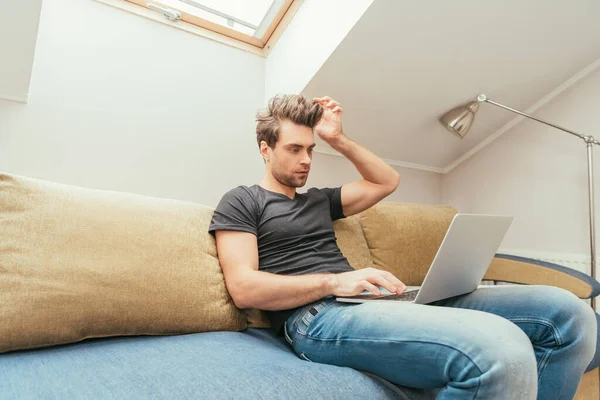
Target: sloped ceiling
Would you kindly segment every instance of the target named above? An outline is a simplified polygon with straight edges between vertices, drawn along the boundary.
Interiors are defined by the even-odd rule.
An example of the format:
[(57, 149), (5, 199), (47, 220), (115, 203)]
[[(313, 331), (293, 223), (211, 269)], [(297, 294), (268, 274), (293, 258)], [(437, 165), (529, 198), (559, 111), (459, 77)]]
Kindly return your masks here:
[(0, 99), (23, 102), (27, 101), (35, 48), (41, 8), (41, 0), (34, 0), (18, 1), (5, 1), (0, 8), (0, 46)]
[[(329, 95), (342, 103), (344, 110), (344, 129), (348, 135), (386, 159), (399, 164), (409, 164), (441, 173), (517, 115), (488, 104), (482, 104), (470, 133), (462, 140), (445, 130), (438, 122), (438, 117), (452, 108), (475, 99), (478, 94), (485, 93), (491, 100), (525, 111), (574, 77), (594, 68), (600, 58), (600, 2), (593, 0), (552, 1), (536, 0), (477, 1), (473, 0), (412, 2), (392, 0), (375, 0), (370, 7), (303, 90), (309, 96)], [(320, 142), (321, 149), (328, 146)]]

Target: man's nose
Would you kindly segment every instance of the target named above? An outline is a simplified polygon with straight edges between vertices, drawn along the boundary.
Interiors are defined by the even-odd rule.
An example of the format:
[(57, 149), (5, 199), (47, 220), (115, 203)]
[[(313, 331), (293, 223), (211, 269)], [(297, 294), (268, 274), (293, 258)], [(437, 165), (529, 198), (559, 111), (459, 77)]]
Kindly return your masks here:
[(301, 161), (302, 164), (310, 165), (311, 161), (312, 161), (310, 156), (308, 152), (304, 154), (304, 156)]

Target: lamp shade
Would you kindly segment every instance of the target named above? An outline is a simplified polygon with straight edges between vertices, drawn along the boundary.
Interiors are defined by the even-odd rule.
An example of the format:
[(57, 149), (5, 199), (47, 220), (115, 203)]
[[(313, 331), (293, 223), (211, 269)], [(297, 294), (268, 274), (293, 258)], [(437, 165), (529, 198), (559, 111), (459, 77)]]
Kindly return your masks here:
[(439, 120), (447, 129), (455, 133), (462, 139), (469, 130), (474, 120), (474, 117), (479, 107), (479, 101), (471, 101), (465, 105), (454, 108), (443, 115)]

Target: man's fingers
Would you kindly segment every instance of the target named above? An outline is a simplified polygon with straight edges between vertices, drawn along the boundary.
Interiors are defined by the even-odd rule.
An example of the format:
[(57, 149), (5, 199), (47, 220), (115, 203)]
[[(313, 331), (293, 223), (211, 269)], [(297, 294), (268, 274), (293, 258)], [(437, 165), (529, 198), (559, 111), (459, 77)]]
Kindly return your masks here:
[(326, 97), (320, 98), (313, 98), (313, 102), (314, 101), (320, 104), (324, 107), (328, 107), (329, 109), (332, 105), (336, 105), (339, 104), (339, 103), (327, 96)]
[(391, 273), (387, 271), (382, 271), (384, 277), (394, 284), (398, 286), (402, 286), (405, 287), (406, 285), (401, 281), (397, 278)]
[(406, 290), (406, 285), (401, 281), (394, 276), (394, 275), (387, 271), (380, 270), (382, 276), (388, 280), (390, 282), (397, 287), (397, 291), (396, 289), (392, 291), (399, 294)]
[(328, 109), (332, 109), (333, 112), (337, 112), (339, 110), (340, 112), (343, 111), (338, 102), (332, 99), (328, 96), (325, 96), (321, 98), (313, 98), (313, 101), (317, 102), (319, 104), (323, 107)]
[(375, 295), (380, 295), (381, 293), (377, 287), (369, 282), (365, 280), (364, 280), (360, 282), (362, 288), (369, 291), (370, 292)]
[(375, 276), (370, 279), (371, 282), (375, 283), (381, 287), (385, 288), (386, 289), (391, 293), (396, 293), (397, 291), (396, 286), (389, 281), (384, 278), (385, 277), (379, 276)]

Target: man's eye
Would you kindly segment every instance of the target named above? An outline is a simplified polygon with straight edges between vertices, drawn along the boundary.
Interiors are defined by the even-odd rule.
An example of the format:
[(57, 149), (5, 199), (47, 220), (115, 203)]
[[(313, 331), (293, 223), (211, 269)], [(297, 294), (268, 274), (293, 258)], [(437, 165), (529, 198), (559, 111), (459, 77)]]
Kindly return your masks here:
[(293, 148), (291, 151), (294, 153), (298, 153), (299, 150), (297, 148)]

